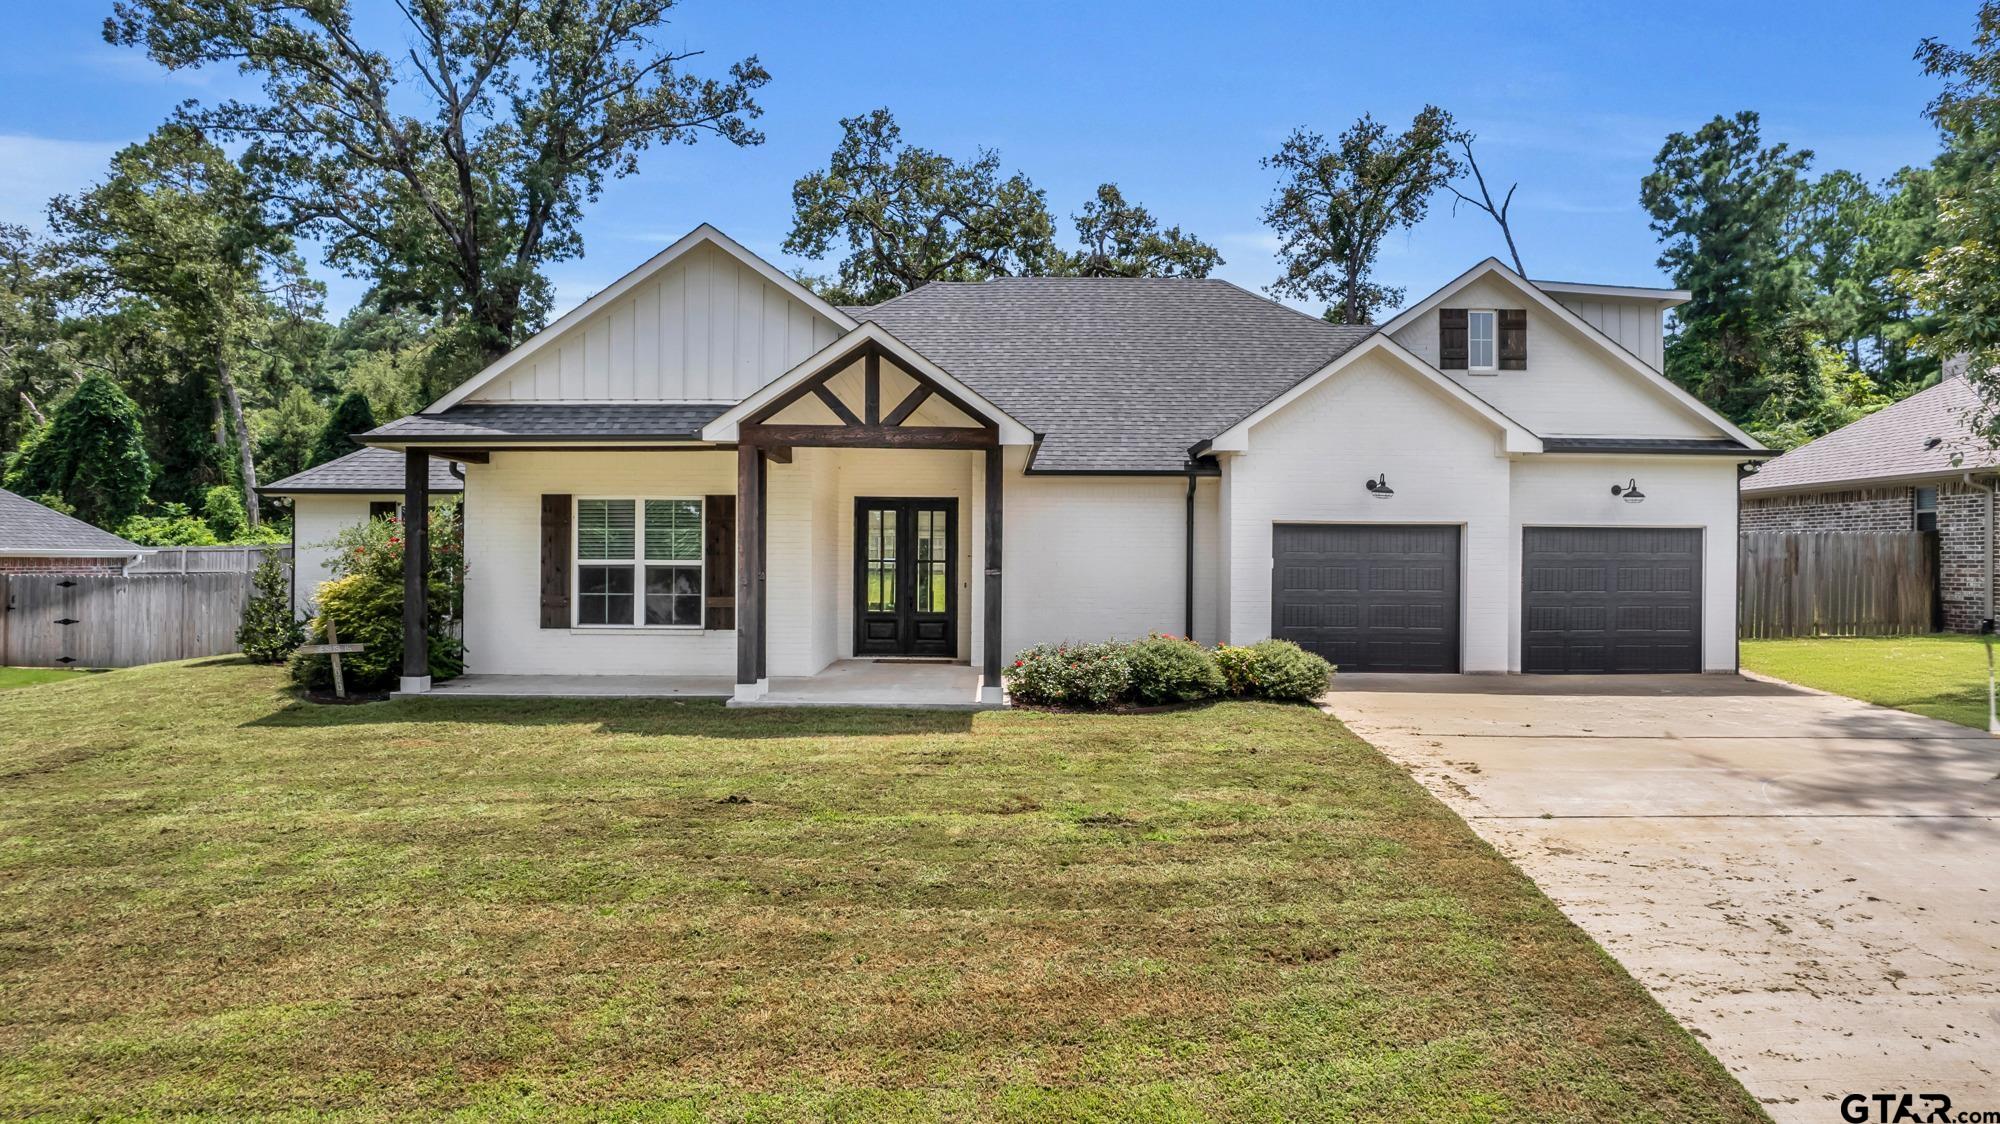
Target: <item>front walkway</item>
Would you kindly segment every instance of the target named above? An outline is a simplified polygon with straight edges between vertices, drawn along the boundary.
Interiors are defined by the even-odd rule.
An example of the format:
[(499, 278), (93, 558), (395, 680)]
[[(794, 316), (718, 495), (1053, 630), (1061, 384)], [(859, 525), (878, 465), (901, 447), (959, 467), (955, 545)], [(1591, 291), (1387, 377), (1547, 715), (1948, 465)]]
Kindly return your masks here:
[(1831, 1121), (1848, 1092), (1937, 1091), (1964, 1108), (2000, 1108), (2000, 743), (1964, 727), (1786, 685), (1729, 676), (1593, 677), (1441, 677), (1339, 676), (1326, 707), (1409, 771), (1527, 874), (1631, 972), (1782, 1120)]
[[(821, 707), (844, 706), (937, 709), (995, 709), (979, 701), (981, 678), (979, 669), (960, 663), (841, 660), (811, 677), (773, 677), (767, 696), (747, 705), (761, 707)], [(732, 676), (577, 676), (472, 674), (433, 684), (431, 696), (522, 698), (596, 697), (605, 698), (730, 699), (736, 687)]]

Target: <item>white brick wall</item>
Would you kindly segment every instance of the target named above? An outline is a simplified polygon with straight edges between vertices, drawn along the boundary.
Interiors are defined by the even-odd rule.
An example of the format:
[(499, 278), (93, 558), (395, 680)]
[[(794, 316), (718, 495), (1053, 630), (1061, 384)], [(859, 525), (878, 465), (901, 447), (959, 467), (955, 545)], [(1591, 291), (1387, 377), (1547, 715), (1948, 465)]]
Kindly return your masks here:
[(328, 565), (335, 553), (332, 544), (338, 532), (367, 520), (370, 502), (402, 502), (400, 493), (371, 494), (301, 495), (293, 497), (294, 537), (296, 542), (294, 608), (303, 613), (314, 612), (315, 596), (318, 585), (335, 577)]
[[(1466, 671), (1519, 671), (1522, 528), (1529, 525), (1694, 526), (1705, 530), (1704, 664), (1714, 671), (1734, 668), (1736, 475), (1733, 461), (1664, 457), (1500, 457), (1496, 429), (1377, 355), (1354, 365), (1253, 429), (1249, 452), (1226, 459), (1221, 511), (1228, 537), (1221, 561), (1230, 582), (1223, 631), (1233, 643), (1255, 642), (1271, 632), (1272, 526), (1282, 522), (1372, 523), (1401, 522), (1459, 525), (1462, 529), (1462, 664)], [(1648, 500), (1636, 506), (1610, 496), (1609, 486), (1637, 477)], [(1379, 501), (1362, 488), (1364, 480), (1385, 471), (1396, 495)]]
[[(1510, 568), (1493, 562), (1508, 558), (1508, 461), (1499, 455), (1499, 431), (1378, 353), (1361, 359), (1251, 430), (1250, 451), (1227, 459), (1228, 640), (1248, 644), (1270, 635), (1273, 526), (1279, 522), (1452, 524), (1462, 526), (1463, 666), (1468, 671), (1506, 671), (1514, 662), (1507, 651)], [(1396, 495), (1387, 501), (1374, 498), (1362, 485), (1385, 472)]]

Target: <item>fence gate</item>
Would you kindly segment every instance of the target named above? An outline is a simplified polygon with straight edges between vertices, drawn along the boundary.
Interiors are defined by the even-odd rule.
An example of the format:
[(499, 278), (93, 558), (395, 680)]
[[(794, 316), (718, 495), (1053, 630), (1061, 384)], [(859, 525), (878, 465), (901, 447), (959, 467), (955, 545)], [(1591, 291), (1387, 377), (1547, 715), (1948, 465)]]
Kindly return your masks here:
[(1917, 634), (1934, 631), (1938, 595), (1937, 542), (1935, 532), (1743, 532), (1739, 557), (1739, 634), (1746, 638)]

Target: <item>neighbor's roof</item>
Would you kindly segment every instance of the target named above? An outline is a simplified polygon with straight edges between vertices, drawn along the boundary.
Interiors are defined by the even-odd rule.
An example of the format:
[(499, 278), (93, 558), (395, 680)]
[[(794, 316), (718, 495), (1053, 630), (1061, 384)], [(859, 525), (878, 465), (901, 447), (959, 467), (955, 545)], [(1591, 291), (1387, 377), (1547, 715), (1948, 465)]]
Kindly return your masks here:
[(1219, 280), (1178, 278), (1009, 278), (977, 282), (936, 282), (854, 314), (876, 322), (1044, 438), (1032, 464), (1037, 471), (1179, 471), (1187, 467), (1190, 447), (1221, 432), (1376, 331), (1372, 326), (1334, 326)]
[(434, 414), (415, 414), (393, 421), (361, 435), (370, 441), (438, 443), (463, 440), (476, 448), (490, 445), (649, 439), (672, 441), (699, 441), (702, 427), (729, 408), (725, 403), (631, 403), (609, 402), (600, 404), (469, 403), (453, 406)]
[[(258, 489), (261, 494), (272, 495), (375, 493), (402, 493), (404, 485), (405, 460), (402, 453), (392, 449), (364, 448), (358, 451), (303, 471)], [(462, 491), (462, 482), (450, 473), (448, 461), (434, 457), (429, 459), (429, 490), (434, 493)]]
[(149, 551), (116, 535), (8, 491), (0, 490), (0, 554), (13, 556), (82, 557), (136, 556)]
[(1960, 472), (2000, 467), (2000, 453), (1972, 431), (1969, 418), (1980, 406), (1979, 392), (1967, 379), (1955, 376), (1765, 463), (1759, 471), (1742, 482), (1744, 494), (1807, 490), (1834, 485), (1857, 485), (1878, 481), (1950, 476)]

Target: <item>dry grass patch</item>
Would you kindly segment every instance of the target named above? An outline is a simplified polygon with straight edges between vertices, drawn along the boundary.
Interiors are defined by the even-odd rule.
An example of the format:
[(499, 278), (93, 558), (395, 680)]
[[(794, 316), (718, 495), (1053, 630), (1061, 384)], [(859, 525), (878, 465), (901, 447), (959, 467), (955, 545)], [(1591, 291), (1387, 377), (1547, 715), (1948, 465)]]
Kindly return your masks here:
[(0, 697), (0, 1115), (621, 1116), (631, 1118), (1757, 1119), (1758, 1109), (1712, 1059), (1520, 875), (1372, 749), (1314, 710), (1251, 703), (1136, 716), (748, 711), (672, 702), (423, 700), (337, 709), (294, 702), (266, 670), (212, 661), (127, 671)]

